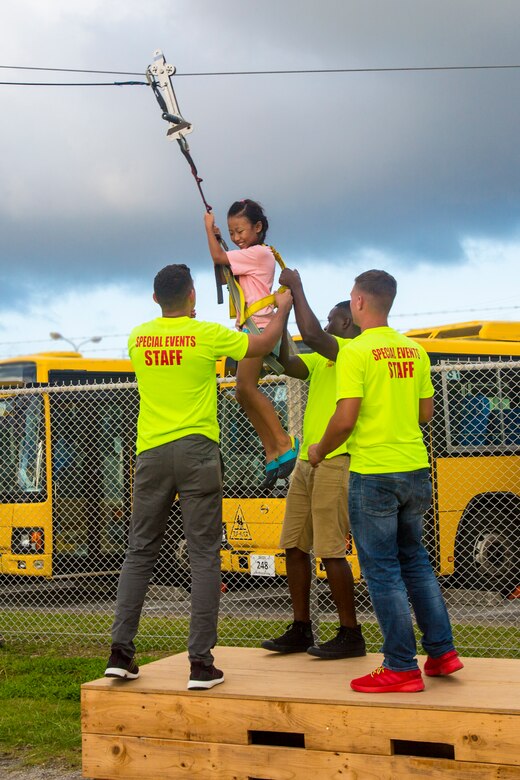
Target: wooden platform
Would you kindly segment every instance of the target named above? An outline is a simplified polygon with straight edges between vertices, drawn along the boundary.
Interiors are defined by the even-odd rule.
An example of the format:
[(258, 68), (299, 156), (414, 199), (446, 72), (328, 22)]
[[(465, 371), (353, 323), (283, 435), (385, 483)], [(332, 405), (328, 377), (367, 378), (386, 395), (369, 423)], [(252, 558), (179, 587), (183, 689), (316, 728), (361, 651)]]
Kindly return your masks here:
[(512, 780), (520, 777), (520, 660), (464, 658), (465, 668), (449, 678), (426, 678), (425, 692), (401, 694), (363, 694), (350, 691), (349, 679), (372, 671), (382, 660), (378, 654), (359, 659), (323, 661), (304, 654), (282, 656), (259, 649), (216, 648), (216, 665), (224, 670), (227, 681), (209, 691), (186, 691), (189, 664), (185, 653), (144, 665), (139, 680), (126, 682), (103, 679), (82, 685), (83, 776), (96, 779), (163, 780), (178, 778), (197, 780), (369, 780), (439, 778)]

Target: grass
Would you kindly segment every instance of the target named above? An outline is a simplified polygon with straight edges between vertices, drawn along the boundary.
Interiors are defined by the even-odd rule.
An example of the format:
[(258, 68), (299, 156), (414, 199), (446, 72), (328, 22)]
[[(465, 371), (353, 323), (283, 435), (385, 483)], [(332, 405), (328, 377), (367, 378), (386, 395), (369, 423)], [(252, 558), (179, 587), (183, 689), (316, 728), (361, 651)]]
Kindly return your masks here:
[[(0, 706), (2, 713), (0, 720), (0, 751), (29, 765), (59, 761), (69, 767), (78, 767), (81, 761), (80, 708), (80, 687), (82, 683), (102, 676), (107, 660), (106, 653), (101, 658), (99, 646), (90, 648), (70, 646), (64, 647), (62, 642), (56, 642), (46, 645), (18, 641), (6, 643), (0, 650)], [(140, 663), (145, 664), (162, 656), (164, 651), (140, 656)], [(182, 648), (173, 646), (172, 652), (177, 652)]]
[[(64, 613), (48, 614), (25, 612), (21, 613), (1, 613), (5, 642), (0, 651), (0, 750), (29, 764), (38, 764), (58, 760), (71, 767), (79, 766), (81, 760), (80, 725), (80, 683), (102, 677), (106, 663), (111, 616), (100, 616), (99, 636), (86, 637), (91, 626), (91, 617)], [(519, 657), (520, 627), (506, 627), (453, 625), (456, 645), (465, 654), (474, 656)], [(142, 619), (138, 649), (140, 665), (168, 654), (184, 651), (188, 625), (187, 619), (148, 618)], [(259, 646), (261, 637), (272, 636), (286, 629), (287, 621), (255, 620), (224, 618), (220, 621), (219, 640), (220, 645)], [(363, 629), (369, 652), (379, 652), (381, 636), (376, 623), (365, 623)], [(321, 624), (321, 641), (333, 635), (336, 623)], [(33, 639), (15, 638), (15, 627), (21, 626), (26, 637), (32, 633)]]

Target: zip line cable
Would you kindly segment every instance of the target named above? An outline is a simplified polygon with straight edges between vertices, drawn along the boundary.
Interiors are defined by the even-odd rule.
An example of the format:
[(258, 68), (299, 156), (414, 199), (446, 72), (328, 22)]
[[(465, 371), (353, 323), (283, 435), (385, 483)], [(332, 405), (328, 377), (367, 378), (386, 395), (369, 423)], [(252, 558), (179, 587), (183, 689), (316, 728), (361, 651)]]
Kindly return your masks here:
[[(479, 65), (384, 67), (348, 68), (297, 69), (260, 70), (238, 71), (175, 72), (176, 77), (210, 77), (233, 76), (275, 75), (335, 74), (342, 73), (376, 73), (409, 72), (460, 71), (491, 70), (509, 70), (520, 69), (520, 64), (505, 64), (503, 65)], [(76, 87), (87, 86), (149, 86), (147, 82), (137, 81), (105, 82), (32, 82), (0, 81), (0, 86), (72, 86)], [(136, 75), (143, 75), (138, 72), (93, 70), (85, 69), (59, 68), (46, 68), (40, 67), (0, 65), (0, 69), (23, 70), (54, 72), (81, 73)]]
[[(378, 67), (333, 68), (251, 70), (189, 72), (184, 73), (176, 71), (175, 77), (218, 76), (253, 75), (273, 75), (347, 73), (407, 72), (494, 70), (520, 69), (520, 64), (507, 64), (457, 65), (433, 66), (412, 66)], [(0, 69), (15, 70), (25, 70), (55, 72), (84, 73), (111, 75), (129, 75), (142, 76), (143, 72), (118, 71), (106, 70), (62, 68), (26, 66), (0, 65)]]

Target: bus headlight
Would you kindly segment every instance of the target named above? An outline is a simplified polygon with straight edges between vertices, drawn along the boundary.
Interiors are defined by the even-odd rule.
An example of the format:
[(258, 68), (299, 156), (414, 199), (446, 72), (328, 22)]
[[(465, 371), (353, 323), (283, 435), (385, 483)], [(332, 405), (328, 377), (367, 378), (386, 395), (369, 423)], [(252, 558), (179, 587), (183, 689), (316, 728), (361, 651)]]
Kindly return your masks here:
[(42, 554), (44, 551), (44, 533), (43, 528), (12, 528), (12, 538), (11, 549), (13, 554)]

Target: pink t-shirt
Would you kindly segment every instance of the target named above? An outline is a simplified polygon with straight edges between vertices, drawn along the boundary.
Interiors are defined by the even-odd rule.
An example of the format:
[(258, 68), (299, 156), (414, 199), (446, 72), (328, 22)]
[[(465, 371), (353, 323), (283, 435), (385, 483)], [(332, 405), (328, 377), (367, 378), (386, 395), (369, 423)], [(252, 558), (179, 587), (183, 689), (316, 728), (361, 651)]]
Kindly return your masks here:
[[(276, 261), (269, 247), (259, 243), (246, 249), (228, 250), (227, 255), (232, 273), (236, 276), (244, 294), (246, 307), (266, 296), (271, 294), (273, 285)], [(265, 327), (268, 323), (273, 310), (273, 306), (267, 306), (253, 316), (254, 322), (260, 327)]]

